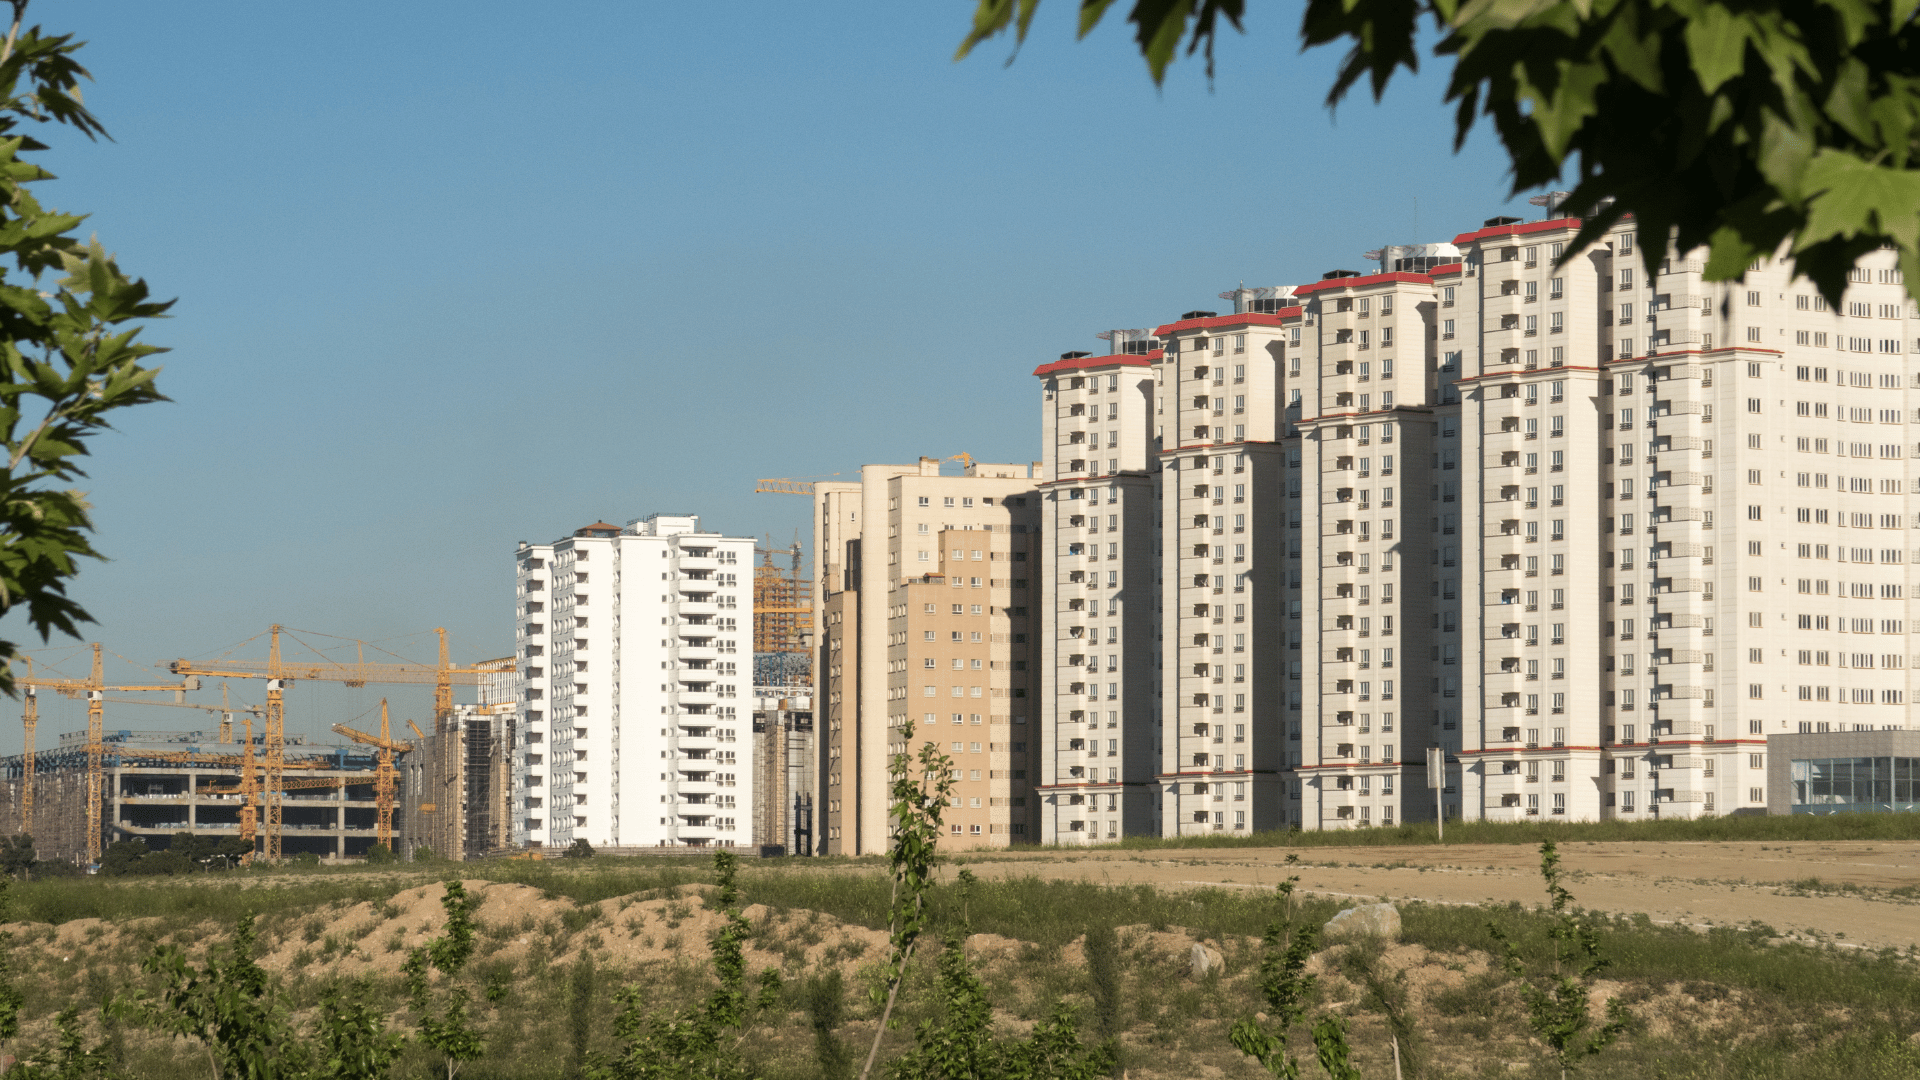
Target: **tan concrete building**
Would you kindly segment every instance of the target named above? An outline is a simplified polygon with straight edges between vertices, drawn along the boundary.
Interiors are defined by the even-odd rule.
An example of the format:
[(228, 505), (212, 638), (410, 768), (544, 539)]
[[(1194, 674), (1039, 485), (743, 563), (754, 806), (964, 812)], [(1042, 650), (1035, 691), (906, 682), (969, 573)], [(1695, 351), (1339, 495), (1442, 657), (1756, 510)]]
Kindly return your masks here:
[(954, 760), (958, 784), (955, 804), (946, 813), (950, 846), (1005, 846), (1035, 835), (1029, 762), (1037, 651), (1039, 493), (1032, 465), (971, 463), (961, 475), (941, 475), (939, 461), (925, 457), (913, 465), (866, 465), (858, 483), (822, 483), (815, 486), (815, 626), (819, 628), (815, 674), (820, 751), (819, 850), (838, 855), (885, 851), (888, 843), (888, 763), (894, 754), (916, 755), (922, 743), (933, 742)]

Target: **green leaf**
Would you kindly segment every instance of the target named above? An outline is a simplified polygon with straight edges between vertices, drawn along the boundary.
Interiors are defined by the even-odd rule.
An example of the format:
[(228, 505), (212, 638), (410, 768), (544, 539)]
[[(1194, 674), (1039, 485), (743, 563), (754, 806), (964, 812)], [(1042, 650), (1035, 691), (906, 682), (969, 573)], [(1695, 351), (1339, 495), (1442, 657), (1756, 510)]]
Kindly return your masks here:
[(1705, 2), (1689, 19), (1685, 32), (1685, 39), (1693, 69), (1704, 92), (1712, 93), (1741, 72), (1751, 30), (1746, 18), (1719, 4)]
[(1911, 250), (1920, 245), (1920, 172), (1876, 165), (1834, 149), (1820, 150), (1806, 170), (1804, 185), (1809, 192), (1807, 224), (1799, 233), (1797, 246), (1808, 246), (1826, 238), (1879, 234), (1893, 237), (1904, 249)]

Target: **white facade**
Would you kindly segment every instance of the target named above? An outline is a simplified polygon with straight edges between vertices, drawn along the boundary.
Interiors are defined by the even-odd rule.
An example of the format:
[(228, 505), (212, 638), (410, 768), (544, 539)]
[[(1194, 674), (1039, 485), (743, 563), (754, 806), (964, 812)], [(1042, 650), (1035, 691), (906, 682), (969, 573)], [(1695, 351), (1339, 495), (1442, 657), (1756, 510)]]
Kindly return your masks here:
[(752, 839), (751, 580), (754, 539), (701, 532), (698, 517), (657, 515), (620, 527), (596, 523), (548, 545), (522, 544), (516, 553), (516, 648), (521, 670), (522, 738), (513, 749), (514, 840), (517, 846), (566, 847), (583, 837), (597, 849), (672, 846), (746, 846)]

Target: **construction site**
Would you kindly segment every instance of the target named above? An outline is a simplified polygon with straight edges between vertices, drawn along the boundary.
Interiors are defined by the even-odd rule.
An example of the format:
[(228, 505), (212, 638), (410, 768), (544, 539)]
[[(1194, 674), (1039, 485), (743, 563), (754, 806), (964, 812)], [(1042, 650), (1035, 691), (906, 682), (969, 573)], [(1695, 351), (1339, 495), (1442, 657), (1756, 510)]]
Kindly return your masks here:
[[(788, 549), (756, 548), (760, 561), (754, 576), (754, 737), (760, 743), (754, 756), (754, 842), (764, 854), (813, 854), (815, 747), (812, 702), (811, 646), (813, 626), (811, 569), (804, 564), (802, 545), (796, 540)], [(786, 494), (811, 494), (810, 484), (804, 491), (769, 488), (764, 480), (758, 490)]]
[[(169, 681), (132, 683), (107, 680), (102, 645), (91, 646), (90, 670), (83, 675), (33, 668), (16, 679), (23, 705), (23, 753), (0, 760), (6, 788), (0, 831), (33, 836), (37, 857), (96, 867), (107, 845), (137, 838), (154, 850), (166, 849), (179, 832), (212, 839), (238, 838), (249, 858), (279, 859), (309, 854), (329, 860), (363, 858), (376, 843), (404, 857), (424, 847), (443, 857), (468, 858), (505, 848), (513, 722), (513, 661), (507, 658), (458, 667), (449, 660), (445, 631), (438, 629), (438, 663), (409, 662), (354, 640), (333, 638), (317, 647), (278, 626), (233, 648), (264, 644), (265, 658), (181, 660), (168, 664)], [(408, 719), (406, 733), (396, 733), (385, 698), (380, 700), (377, 734), (339, 722), (329, 725), (339, 742), (287, 734), (287, 691), (301, 682), (346, 687), (433, 687), (431, 733)], [(85, 702), (86, 729), (62, 732), (50, 750), (37, 746), (42, 703)], [(152, 730), (123, 725), (133, 706), (198, 710), (207, 722), (192, 730)], [(231, 705), (230, 681), (265, 689), (262, 705)], [(188, 700), (220, 683), (220, 705)], [(455, 704), (456, 687), (476, 687), (477, 702)], [(282, 651), (285, 636), (302, 648)]]
[[(0, 809), (0, 835), (29, 834), (39, 858), (94, 867), (112, 843), (139, 839), (151, 850), (166, 850), (181, 832), (216, 841), (236, 838), (246, 860), (316, 856), (325, 860), (363, 859), (378, 844), (404, 859), (424, 853), (459, 860), (504, 853), (513, 848), (513, 762), (522, 716), (519, 677), (513, 657), (453, 664), (444, 630), (436, 630), (438, 657), (433, 663), (409, 660), (362, 641), (275, 627), (211, 659), (174, 660), (158, 667), (135, 664), (97, 644), (53, 662), (29, 658), (16, 680), (22, 705), (23, 753), (0, 759), (6, 798)], [(812, 701), (813, 582), (798, 539), (790, 546), (756, 548), (753, 629), (754, 714), (753, 841), (766, 854), (813, 853), (817, 759)], [(432, 693), (430, 723), (408, 719), (371, 695), (391, 687), (396, 695)], [(142, 724), (155, 707), (195, 712), (197, 723)], [(288, 731), (289, 692), (309, 686), (298, 702), (301, 734)], [(43, 707), (62, 728), (47, 747), (38, 733)], [(140, 670), (137, 678), (108, 678), (108, 661)], [(325, 687), (367, 692), (327, 700)]]

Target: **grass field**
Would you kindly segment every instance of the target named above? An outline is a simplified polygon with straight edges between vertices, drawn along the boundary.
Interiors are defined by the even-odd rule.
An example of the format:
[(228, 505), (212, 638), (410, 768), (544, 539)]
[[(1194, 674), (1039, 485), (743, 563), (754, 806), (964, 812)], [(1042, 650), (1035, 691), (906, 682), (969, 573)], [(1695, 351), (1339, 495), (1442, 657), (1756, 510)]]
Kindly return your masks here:
[[(1445, 844), (1536, 844), (1549, 839), (1557, 843), (1590, 842), (1771, 841), (1920, 840), (1920, 814), (1835, 814), (1818, 816), (1739, 816), (1631, 821), (1514, 823), (1482, 821), (1452, 821), (1445, 825)], [(1155, 850), (1234, 847), (1283, 848), (1394, 846), (1442, 843), (1435, 825), (1431, 822), (1349, 830), (1271, 831), (1245, 834), (1215, 833), (1179, 838), (1131, 837), (1106, 845), (1126, 850)]]
[[(24, 1044), (47, 1041), (55, 1012), (80, 1004), (88, 1034), (125, 1075), (163, 1079), (209, 1075), (204, 1055), (98, 1006), (152, 985), (137, 965), (157, 943), (177, 943), (192, 953), (218, 941), (243, 912), (261, 916), (263, 962), (283, 985), (296, 1018), (309, 1017), (325, 988), (351, 976), (360, 996), (409, 1026), (397, 965), (404, 952), (438, 930), (437, 877), (457, 871), (485, 897), (478, 955), (468, 974), (481, 1008), (490, 1050), (460, 1074), (470, 1079), (571, 1077), (578, 1049), (612, 1052), (613, 991), (629, 982), (661, 1008), (690, 1002), (712, 984), (705, 943), (716, 922), (699, 898), (712, 873), (703, 862), (663, 858), (259, 871), (182, 879), (57, 880), (16, 884), (11, 891), (16, 978), (26, 993)], [(1773, 1080), (1907, 1080), (1920, 1074), (1920, 973), (1911, 950), (1849, 948), (1782, 937), (1767, 925), (1720, 925), (1704, 933), (1624, 913), (1596, 916), (1610, 962), (1602, 987), (1630, 1004), (1636, 1016), (1628, 1036), (1587, 1065), (1588, 1075)], [(1060, 998), (1086, 1005), (1095, 990), (1080, 944), (1090, 927), (1120, 928), (1117, 1029), (1126, 1073), (1133, 1079), (1264, 1076), (1225, 1039), (1231, 1021), (1261, 1008), (1255, 989), (1260, 934), (1279, 911), (1271, 888), (1166, 888), (1044, 877), (1009, 864), (974, 886), (965, 914), (976, 935), (969, 943), (1005, 1031), (1021, 1032)], [(1405, 987), (1419, 1036), (1406, 1046), (1408, 1078), (1555, 1076), (1529, 1037), (1517, 988), (1491, 960), (1489, 922), (1497, 922), (1531, 956), (1547, 949), (1547, 919), (1530, 905), (1475, 906), (1403, 902), (1400, 941), (1334, 944), (1316, 955), (1314, 1008), (1347, 1016), (1363, 1076), (1393, 1076), (1384, 1023), (1361, 988), (1369, 968)], [(865, 992), (883, 955), (889, 880), (873, 860), (749, 861), (741, 879), (755, 924), (748, 964), (781, 969), (788, 996), (744, 1041), (750, 1060), (771, 1080), (820, 1077), (799, 989), (808, 974), (832, 967), (845, 973), (847, 1019), (832, 1036), (863, 1052), (875, 1029)], [(1815, 846), (1822, 838), (1912, 840), (1894, 826), (1796, 818), (1797, 833), (1743, 831), (1698, 839), (1768, 839)], [(907, 1047), (915, 1024), (934, 1010), (930, 956), (909, 983), (889, 1051)], [(1479, 843), (1537, 842), (1541, 830), (1498, 826), (1461, 837)], [(1634, 826), (1633, 842), (1692, 840), (1673, 827), (1711, 823), (1656, 822)], [(1192, 979), (1186, 956), (1197, 942), (1221, 956), (1225, 971)], [(934, 934), (959, 918), (950, 889), (933, 893)], [(1299, 916), (1318, 924), (1350, 901), (1306, 897)], [(393, 1075), (436, 1076), (432, 1055), (412, 1049)], [(1810, 903), (1853, 894), (1809, 886)], [(1728, 819), (1731, 829), (1754, 830), (1769, 819)], [(1374, 830), (1402, 846), (1420, 839)]]

